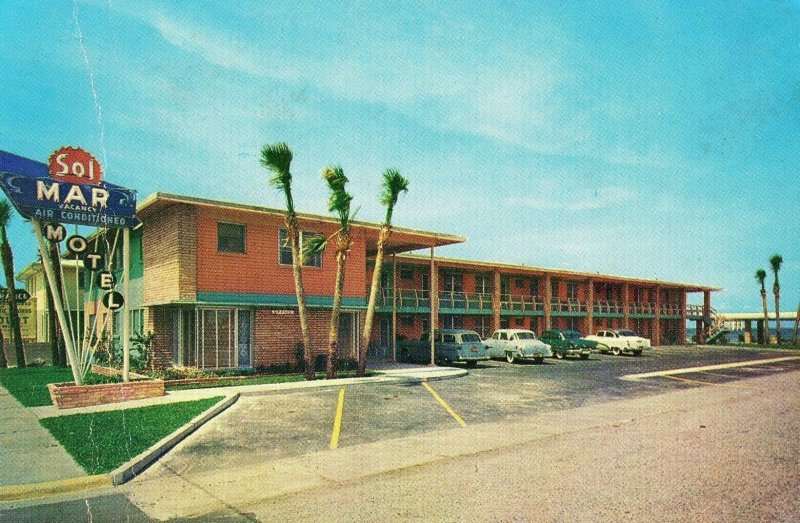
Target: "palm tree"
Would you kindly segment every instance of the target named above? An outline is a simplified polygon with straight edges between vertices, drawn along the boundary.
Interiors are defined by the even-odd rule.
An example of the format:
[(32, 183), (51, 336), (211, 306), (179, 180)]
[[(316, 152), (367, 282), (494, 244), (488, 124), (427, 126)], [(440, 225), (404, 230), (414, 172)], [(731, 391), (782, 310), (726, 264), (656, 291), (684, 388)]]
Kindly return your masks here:
[(776, 325), (776, 338), (779, 345), (781, 341), (780, 312), (780, 288), (778, 274), (783, 262), (783, 258), (780, 254), (776, 253), (771, 256), (769, 260), (773, 274), (774, 272), (774, 280), (773, 291), (775, 303)]
[(314, 380), (315, 376), (305, 300), (302, 277), (302, 261), (299, 243), (299, 226), (296, 212), (294, 207), (291, 187), (292, 177), (290, 170), (290, 165), (293, 158), (292, 152), (286, 144), (281, 142), (273, 145), (265, 145), (262, 149), (261, 164), (274, 173), (268, 181), (271, 185), (284, 193), (286, 201), (285, 223), (287, 228), (289, 243), (292, 255), (292, 263), (301, 329), (305, 366), (305, 376), (307, 380)]
[(387, 169), (383, 175), (382, 191), (380, 197), (380, 201), (386, 208), (386, 217), (381, 227), (378, 240), (374, 271), (372, 277), (370, 292), (363, 333), (359, 353), (357, 375), (364, 376), (366, 368), (366, 357), (372, 330), (377, 294), (378, 293), (383, 262), (385, 245), (391, 233), (391, 222), (394, 208), (400, 194), (408, 191), (409, 181), (397, 171), (392, 169)]
[(1, 328), (0, 330), (0, 368), (7, 368), (8, 365), (5, 353), (5, 346), (3, 333)]
[(347, 257), (351, 247), (351, 223), (354, 214), (351, 210), (352, 196), (346, 191), (345, 186), (348, 181), (340, 166), (324, 168), (320, 176), (327, 182), (330, 191), (328, 210), (338, 215), (340, 226), (332, 235), (326, 238), (314, 238), (304, 247), (303, 254), (304, 259), (324, 251), (329, 240), (336, 237), (336, 252), (337, 268), (329, 333), (326, 369), (326, 379), (336, 379), (336, 372), (339, 330), (339, 320), (344, 280), (344, 271)]
[(763, 337), (762, 342), (768, 344), (769, 337), (768, 314), (766, 296), (765, 281), (767, 274), (764, 269), (758, 269), (755, 273), (755, 279), (759, 282), (761, 289), (761, 296), (764, 319)]
[(21, 334), (18, 308), (15, 293), (15, 286), (13, 256), (12, 250), (8, 242), (6, 229), (12, 215), (11, 207), (7, 199), (0, 201), (0, 256), (2, 260), (6, 280), (7, 292), (7, 298), (9, 305), (9, 324), (13, 338), (18, 369), (26, 366)]

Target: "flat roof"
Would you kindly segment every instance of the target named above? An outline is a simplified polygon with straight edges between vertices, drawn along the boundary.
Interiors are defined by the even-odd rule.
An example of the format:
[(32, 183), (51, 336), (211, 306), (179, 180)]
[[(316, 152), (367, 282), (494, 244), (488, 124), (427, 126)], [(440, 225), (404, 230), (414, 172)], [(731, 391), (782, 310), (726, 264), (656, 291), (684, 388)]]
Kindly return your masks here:
[[(137, 214), (156, 212), (170, 205), (177, 204), (214, 207), (214, 208), (279, 216), (285, 216), (285, 210), (253, 205), (160, 192), (156, 192), (143, 199), (137, 207)], [(392, 225), (392, 234), (384, 252), (388, 254), (393, 254), (433, 247), (438, 247), (465, 242), (468, 238), (460, 236), (427, 231), (423, 231)], [(360, 221), (352, 221), (353, 225), (371, 232), (367, 239), (367, 255), (374, 255), (377, 250), (377, 239), (382, 224)], [(314, 221), (338, 225), (338, 220), (330, 216), (326, 216), (303, 213), (297, 213), (299, 221)]]
[[(502, 262), (480, 261), (440, 257), (436, 256), (435, 261), (441, 264), (445, 264), (449, 267), (482, 270), (501, 270), (507, 273), (533, 275), (543, 275), (547, 274), (585, 281), (591, 278), (597, 281), (602, 281), (620, 283), (635, 283), (653, 286), (674, 287), (685, 289), (689, 292), (719, 291), (723, 288), (688, 283), (664, 281), (663, 280), (628, 277), (596, 273), (581, 272), (524, 265), (516, 265)], [(409, 262), (416, 264), (425, 264), (430, 262), (430, 258), (426, 256), (410, 254), (404, 254), (397, 257), (398, 263)]]

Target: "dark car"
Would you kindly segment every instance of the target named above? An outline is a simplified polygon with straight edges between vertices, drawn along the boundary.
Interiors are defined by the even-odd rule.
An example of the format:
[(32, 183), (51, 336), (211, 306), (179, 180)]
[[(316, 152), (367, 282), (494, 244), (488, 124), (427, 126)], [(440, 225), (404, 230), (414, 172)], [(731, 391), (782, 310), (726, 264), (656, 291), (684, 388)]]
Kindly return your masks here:
[(572, 330), (562, 330), (553, 329), (543, 331), (541, 335), (541, 340), (550, 345), (554, 356), (559, 359), (563, 359), (566, 356), (577, 356), (583, 359), (588, 359), (590, 354), (597, 344), (596, 342), (584, 339), (580, 332)]

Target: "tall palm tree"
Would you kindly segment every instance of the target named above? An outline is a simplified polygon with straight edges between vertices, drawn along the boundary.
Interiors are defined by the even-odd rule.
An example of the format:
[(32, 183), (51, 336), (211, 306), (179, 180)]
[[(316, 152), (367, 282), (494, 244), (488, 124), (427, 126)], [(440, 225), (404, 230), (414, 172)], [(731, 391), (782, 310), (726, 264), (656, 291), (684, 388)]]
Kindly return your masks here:
[(290, 166), (293, 156), (292, 152), (286, 144), (282, 142), (272, 145), (266, 145), (262, 148), (260, 161), (263, 166), (272, 171), (273, 175), (269, 180), (270, 185), (283, 192), (285, 196), (286, 204), (285, 223), (287, 228), (289, 244), (292, 255), (292, 263), (298, 309), (301, 327), (301, 333), (304, 351), (305, 371), (306, 380), (315, 380), (315, 372), (312, 355), (306, 305), (302, 277), (302, 261), (299, 243), (299, 226), (296, 212), (294, 206), (291, 187), (292, 177)]
[(766, 296), (765, 281), (767, 274), (764, 269), (758, 269), (755, 273), (755, 279), (759, 282), (761, 289), (761, 296), (764, 320), (763, 338), (761, 342), (768, 344), (769, 337), (768, 314)]
[(2, 260), (6, 280), (9, 308), (9, 324), (14, 341), (16, 359), (18, 368), (24, 368), (26, 364), (20, 327), (19, 314), (15, 293), (15, 283), (14, 274), (13, 253), (8, 241), (6, 229), (12, 215), (11, 207), (7, 199), (0, 201), (0, 256)]
[(335, 237), (336, 241), (336, 252), (337, 268), (329, 333), (326, 369), (326, 379), (336, 379), (339, 327), (339, 320), (344, 280), (344, 273), (347, 257), (351, 248), (351, 223), (354, 214), (351, 210), (352, 196), (346, 191), (345, 187), (348, 181), (340, 166), (324, 168), (321, 175), (328, 185), (330, 191), (328, 210), (336, 214), (339, 219), (339, 228), (330, 236), (326, 238), (315, 238), (304, 246), (303, 255), (304, 259), (322, 252), (329, 241)]
[(783, 262), (783, 258), (780, 254), (776, 253), (771, 256), (769, 260), (774, 277), (773, 291), (775, 303), (776, 325), (776, 338), (779, 345), (781, 342), (780, 311), (780, 287), (778, 274)]
[(385, 245), (391, 233), (391, 223), (394, 207), (401, 193), (408, 191), (409, 181), (397, 171), (392, 169), (387, 169), (383, 174), (383, 181), (380, 201), (386, 208), (386, 216), (380, 230), (377, 246), (375, 265), (372, 277), (370, 292), (363, 333), (359, 353), (357, 375), (364, 376), (366, 368), (366, 359), (373, 323), (377, 294), (379, 290)]
[(5, 345), (3, 333), (0, 328), (0, 368), (7, 368), (8, 365), (5, 353)]

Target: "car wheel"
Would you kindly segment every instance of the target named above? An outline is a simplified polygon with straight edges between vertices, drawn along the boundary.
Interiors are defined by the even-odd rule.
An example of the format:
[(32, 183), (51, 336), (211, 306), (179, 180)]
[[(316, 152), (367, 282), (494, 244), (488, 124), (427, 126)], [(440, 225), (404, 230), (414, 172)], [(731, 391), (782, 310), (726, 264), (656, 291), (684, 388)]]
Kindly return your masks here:
[(559, 351), (556, 351), (555, 353), (555, 357), (558, 359), (563, 359), (564, 357), (564, 353)]
[(641, 356), (642, 352), (642, 350), (635, 350), (634, 352), (633, 350), (633, 355), (639, 357), (637, 356)]
[(618, 356), (621, 355), (622, 352), (620, 348), (618, 347), (613, 347), (612, 349), (612, 353), (614, 356)]
[(471, 368), (476, 367), (477, 363), (477, 361), (475, 360), (469, 360), (465, 362), (465, 366), (469, 368)]
[(540, 364), (543, 363), (544, 359), (544, 357), (540, 355), (538, 355), (534, 357), (534, 361), (536, 364)]
[(588, 360), (589, 358), (589, 354), (581, 354), (580, 357), (580, 359), (584, 360)]
[(512, 352), (507, 352), (506, 355), (506, 359), (508, 363), (514, 363), (515, 359), (515, 354)]

